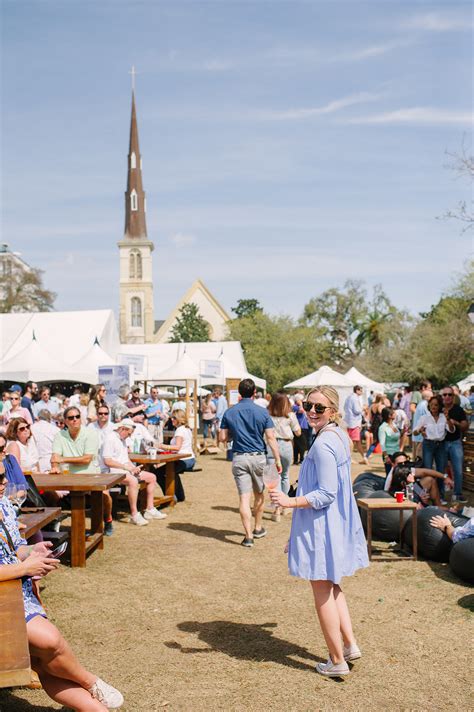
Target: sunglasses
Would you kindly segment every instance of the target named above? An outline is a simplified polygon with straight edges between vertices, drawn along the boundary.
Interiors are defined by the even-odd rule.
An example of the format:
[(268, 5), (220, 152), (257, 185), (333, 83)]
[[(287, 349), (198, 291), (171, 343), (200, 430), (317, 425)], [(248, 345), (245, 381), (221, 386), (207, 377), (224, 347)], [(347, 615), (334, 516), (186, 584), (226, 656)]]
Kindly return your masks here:
[(10, 400), (13, 401), (19, 401), (20, 399), (21, 398), (14, 396), (16, 397), (10, 397)]
[(441, 395), (443, 398), (448, 397), (452, 397), (455, 395), (452, 393), (442, 393)]
[(311, 403), (306, 401), (302, 403), (303, 410), (308, 413), (313, 409), (317, 414), (321, 414), (325, 412), (325, 410), (330, 408), (330, 406), (325, 406), (319, 403)]
[(71, 421), (75, 420), (79, 420), (81, 419), (81, 415), (72, 415), (67, 417), (66, 420)]
[(6, 445), (4, 444), (2, 445), (0, 445), (0, 453), (3, 453), (6, 447)]
[(19, 427), (18, 428), (18, 432), (24, 432), (22, 431), (30, 430), (30, 425), (24, 425)]
[(107, 411), (98, 411), (98, 415), (103, 415), (108, 416), (109, 414), (109, 412)]

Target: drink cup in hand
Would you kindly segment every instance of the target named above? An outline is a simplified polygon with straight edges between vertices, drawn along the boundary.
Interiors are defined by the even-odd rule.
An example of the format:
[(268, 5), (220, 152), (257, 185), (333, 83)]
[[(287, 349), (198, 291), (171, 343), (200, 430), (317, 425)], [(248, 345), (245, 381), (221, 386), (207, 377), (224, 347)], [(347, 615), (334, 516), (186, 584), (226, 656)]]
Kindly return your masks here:
[(280, 478), (275, 464), (264, 465), (263, 472), (263, 480), (266, 487), (270, 490), (276, 489), (280, 482)]

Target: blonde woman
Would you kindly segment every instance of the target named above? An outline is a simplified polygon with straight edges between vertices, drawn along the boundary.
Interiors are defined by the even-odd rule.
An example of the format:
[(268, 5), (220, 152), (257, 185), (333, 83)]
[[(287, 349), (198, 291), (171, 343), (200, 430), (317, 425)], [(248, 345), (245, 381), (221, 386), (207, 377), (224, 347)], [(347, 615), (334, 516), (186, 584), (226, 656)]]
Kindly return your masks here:
[(367, 546), (357, 506), (352, 492), (350, 447), (347, 436), (339, 426), (339, 401), (337, 392), (331, 387), (323, 386), (310, 390), (303, 405), (310, 425), (317, 435), (300, 471), (297, 497), (291, 498), (281, 492), (270, 491), (270, 496), (275, 505), (294, 509), (288, 549), (289, 571), (293, 575), (310, 581), (319, 622), (329, 650), (328, 663), (318, 663), (316, 669), (320, 674), (331, 677), (345, 676), (350, 672), (347, 662), (361, 657), (361, 652), (356, 642), (345, 597), (340, 586), (342, 577), (351, 575), (358, 569), (368, 566)]
[(175, 451), (179, 454), (187, 455), (188, 456), (180, 461), (185, 465), (182, 471), (192, 470), (195, 463), (195, 456), (192, 447), (192, 432), (187, 422), (186, 413), (182, 410), (178, 409), (173, 412), (171, 418), (172, 422), (176, 429), (170, 445), (166, 446), (167, 450)]

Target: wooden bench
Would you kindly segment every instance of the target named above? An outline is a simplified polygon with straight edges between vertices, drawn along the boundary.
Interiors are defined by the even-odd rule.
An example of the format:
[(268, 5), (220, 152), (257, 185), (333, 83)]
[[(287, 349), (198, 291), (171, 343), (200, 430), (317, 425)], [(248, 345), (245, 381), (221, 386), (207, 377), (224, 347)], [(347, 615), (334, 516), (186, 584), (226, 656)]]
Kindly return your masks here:
[(27, 633), (21, 584), (20, 579), (0, 582), (0, 687), (11, 687), (27, 685), (31, 682), (31, 672)]

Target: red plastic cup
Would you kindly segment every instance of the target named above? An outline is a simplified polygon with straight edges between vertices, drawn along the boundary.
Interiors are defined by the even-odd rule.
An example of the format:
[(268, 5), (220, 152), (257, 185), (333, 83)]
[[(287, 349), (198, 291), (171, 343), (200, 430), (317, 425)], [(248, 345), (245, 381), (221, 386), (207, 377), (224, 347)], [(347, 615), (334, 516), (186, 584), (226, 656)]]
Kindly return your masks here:
[(404, 500), (404, 493), (402, 492), (395, 492), (395, 496), (397, 503), (402, 503)]

